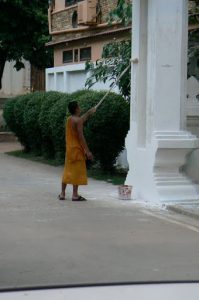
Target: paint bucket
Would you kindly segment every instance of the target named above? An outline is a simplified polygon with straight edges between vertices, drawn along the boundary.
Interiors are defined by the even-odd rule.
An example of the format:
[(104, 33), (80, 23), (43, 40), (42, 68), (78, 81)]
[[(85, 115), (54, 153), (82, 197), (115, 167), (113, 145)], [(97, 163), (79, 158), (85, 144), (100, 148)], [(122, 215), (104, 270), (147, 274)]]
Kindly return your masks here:
[(119, 199), (124, 200), (131, 200), (132, 186), (128, 185), (121, 185), (118, 187), (118, 191)]

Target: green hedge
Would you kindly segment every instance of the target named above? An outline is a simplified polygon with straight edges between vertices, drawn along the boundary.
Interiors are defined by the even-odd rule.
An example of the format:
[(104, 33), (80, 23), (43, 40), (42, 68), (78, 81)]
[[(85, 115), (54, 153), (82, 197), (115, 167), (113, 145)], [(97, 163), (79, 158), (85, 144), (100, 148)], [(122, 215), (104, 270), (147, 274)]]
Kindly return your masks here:
[(68, 94), (64, 94), (64, 96), (59, 99), (55, 104), (50, 112), (49, 116), (49, 120), (50, 120), (49, 124), (51, 131), (53, 144), (55, 151), (55, 157), (57, 161), (64, 162), (65, 154), (65, 144), (66, 146), (65, 137), (65, 129), (66, 117), (68, 112), (67, 108), (68, 104), (71, 100), (71, 96)]
[[(129, 105), (121, 96), (114, 93), (110, 93), (107, 97), (103, 103), (98, 109), (96, 113), (87, 123), (85, 127), (85, 136), (88, 141), (90, 148), (94, 155), (96, 160), (100, 162), (101, 167), (105, 170), (110, 171), (114, 166), (116, 162), (116, 159), (121, 151), (124, 149), (125, 139), (127, 133), (129, 128)], [(87, 110), (97, 104), (106, 92), (96, 92), (92, 91), (88, 94), (80, 96), (79, 96), (78, 100), (82, 110), (82, 113), (86, 112)]]
[[(65, 125), (68, 112), (67, 108), (69, 101), (75, 100), (79, 102), (83, 114), (90, 108), (97, 104), (106, 92), (100, 92), (89, 90), (81, 90), (71, 94), (65, 94), (57, 92), (51, 92), (43, 93), (37, 92), (23, 96), (16, 97), (6, 102), (4, 109), (4, 117), (8, 126), (18, 137), (20, 141), (24, 146), (27, 151), (33, 152), (46, 158), (54, 158), (60, 162), (64, 162), (65, 152)], [(124, 142), (129, 126), (129, 105), (121, 96), (114, 93), (110, 93), (107, 98), (85, 125), (84, 131), (89, 147), (94, 155), (95, 161), (100, 163), (102, 169), (109, 171), (113, 168), (117, 157), (124, 147)]]
[(12, 98), (6, 101), (6, 105), (5, 103), (3, 110), (3, 114), (4, 120), (5, 120), (8, 127), (8, 129), (9, 129), (15, 133), (16, 131), (16, 121), (14, 113), (15, 105), (18, 99), (18, 97), (14, 97), (16, 98)]
[(28, 134), (26, 131), (26, 130), (24, 122), (24, 113), (26, 109), (26, 107), (28, 103), (32, 98), (34, 94), (29, 94), (27, 95), (21, 96), (17, 98), (14, 109), (14, 114), (16, 123), (16, 127), (15, 131), (14, 131), (18, 138), (21, 143), (24, 147), (27, 152), (30, 151), (31, 147), (31, 145), (28, 138)]
[(31, 99), (28, 101), (24, 111), (24, 122), (25, 130), (27, 141), (30, 146), (30, 150), (36, 154), (40, 155), (41, 153), (42, 155), (42, 140), (41, 129), (39, 125), (39, 116), (41, 109), (42, 102), (44, 101), (45, 97), (45, 93), (36, 92), (31, 95)]
[(42, 152), (44, 157), (48, 159), (53, 159), (55, 155), (55, 150), (53, 141), (52, 132), (50, 124), (51, 124), (50, 113), (53, 107), (56, 103), (64, 94), (57, 92), (52, 91), (50, 92), (46, 92), (44, 101), (42, 102), (39, 117), (39, 125), (41, 129), (42, 143)]

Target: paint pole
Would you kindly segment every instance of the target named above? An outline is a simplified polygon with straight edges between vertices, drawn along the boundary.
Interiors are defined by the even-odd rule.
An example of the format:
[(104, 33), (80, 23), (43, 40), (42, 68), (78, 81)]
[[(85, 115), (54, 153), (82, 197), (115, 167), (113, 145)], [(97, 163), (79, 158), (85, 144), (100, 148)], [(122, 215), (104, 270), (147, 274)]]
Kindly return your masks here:
[(117, 84), (119, 81), (129, 69), (131, 65), (129, 64), (127, 68), (125, 68), (125, 69), (120, 75), (117, 79), (116, 81), (107, 92), (102, 98), (99, 102), (95, 107), (96, 111), (98, 107), (102, 104), (105, 99)]

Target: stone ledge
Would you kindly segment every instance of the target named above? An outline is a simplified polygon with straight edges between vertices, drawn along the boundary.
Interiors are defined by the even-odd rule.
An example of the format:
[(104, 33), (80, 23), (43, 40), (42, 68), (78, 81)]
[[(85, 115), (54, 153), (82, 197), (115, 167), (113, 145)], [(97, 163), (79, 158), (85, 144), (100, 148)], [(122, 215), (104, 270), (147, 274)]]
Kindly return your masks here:
[(17, 141), (17, 139), (15, 135), (11, 132), (0, 132), (0, 142), (12, 142)]
[(10, 99), (8, 98), (1, 98), (0, 96), (0, 109), (3, 109), (5, 103), (7, 99)]
[(195, 210), (193, 205), (193, 208), (179, 205), (167, 205), (167, 209), (170, 211), (180, 214), (193, 218), (199, 220), (199, 205), (195, 207)]

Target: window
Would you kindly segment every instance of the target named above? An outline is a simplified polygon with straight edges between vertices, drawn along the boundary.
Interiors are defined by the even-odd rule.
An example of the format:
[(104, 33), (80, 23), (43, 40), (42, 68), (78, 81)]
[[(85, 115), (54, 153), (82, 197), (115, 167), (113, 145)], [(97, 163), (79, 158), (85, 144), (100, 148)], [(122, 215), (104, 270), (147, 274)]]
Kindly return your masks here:
[(49, 0), (49, 5), (53, 10), (55, 7), (55, 0)]
[(67, 51), (63, 51), (63, 63), (66, 63), (73, 62), (73, 50), (69, 50)]
[(82, 0), (65, 0), (65, 7), (71, 6), (77, 4), (79, 2), (84, 1)]
[(78, 48), (64, 51), (63, 52), (63, 63), (71, 63), (75, 62), (76, 63), (80, 61), (84, 61), (91, 60), (91, 47), (88, 47), (79, 49)]
[(77, 1), (75, 0), (65, 0), (65, 7), (70, 6), (76, 4)]
[(78, 26), (78, 16), (77, 11), (74, 11), (73, 15), (72, 16), (72, 26), (73, 28), (77, 28)]
[(91, 59), (91, 47), (86, 47), (88, 48), (84, 48), (80, 49), (80, 61), (92, 60)]
[(78, 62), (79, 60), (79, 49), (75, 49), (74, 52), (74, 62)]

